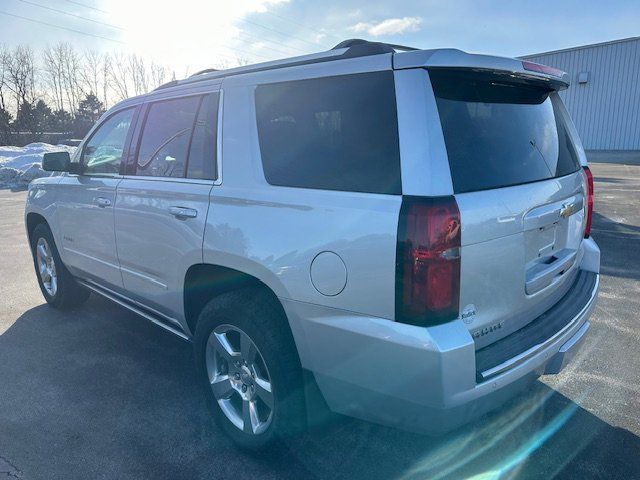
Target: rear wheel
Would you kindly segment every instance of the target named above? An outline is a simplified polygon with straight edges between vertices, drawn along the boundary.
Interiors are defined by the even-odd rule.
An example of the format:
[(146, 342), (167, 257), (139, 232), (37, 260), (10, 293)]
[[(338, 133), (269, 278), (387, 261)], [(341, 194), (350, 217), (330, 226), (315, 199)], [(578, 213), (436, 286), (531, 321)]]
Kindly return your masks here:
[(62, 309), (74, 307), (86, 301), (89, 296), (89, 291), (81, 287), (66, 268), (62, 262), (56, 247), (51, 231), (46, 224), (42, 223), (35, 227), (31, 235), (31, 246), (34, 263), (39, 285), (45, 300), (53, 307)]
[(304, 401), (301, 368), (291, 333), (286, 322), (272, 297), (260, 289), (249, 288), (241, 291), (224, 294), (212, 300), (204, 309), (199, 318), (195, 336), (195, 349), (197, 366), (212, 410), (217, 422), (239, 446), (251, 449), (263, 449), (288, 439), (302, 428), (304, 419)]

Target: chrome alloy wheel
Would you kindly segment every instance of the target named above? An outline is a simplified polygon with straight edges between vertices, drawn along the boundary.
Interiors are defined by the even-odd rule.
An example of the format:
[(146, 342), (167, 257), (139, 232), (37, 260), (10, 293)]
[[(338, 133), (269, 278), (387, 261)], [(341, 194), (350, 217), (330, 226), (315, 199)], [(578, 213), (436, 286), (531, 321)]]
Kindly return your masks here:
[(237, 327), (224, 324), (215, 328), (209, 337), (206, 347), (206, 364), (209, 381), (214, 395), (223, 413), (237, 428), (248, 434), (260, 434), (268, 428), (273, 418), (274, 399), (269, 372), (260, 351), (247, 334)]
[(52, 297), (56, 296), (57, 288), (57, 278), (56, 267), (52, 251), (46, 239), (42, 237), (38, 239), (36, 247), (36, 259), (39, 275), (46, 292)]

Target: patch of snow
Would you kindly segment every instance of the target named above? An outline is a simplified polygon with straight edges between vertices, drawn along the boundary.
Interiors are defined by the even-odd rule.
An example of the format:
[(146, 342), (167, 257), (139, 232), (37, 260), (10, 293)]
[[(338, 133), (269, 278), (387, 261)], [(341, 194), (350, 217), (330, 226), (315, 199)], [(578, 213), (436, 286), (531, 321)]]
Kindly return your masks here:
[(53, 173), (42, 170), (41, 166), (44, 153), (63, 151), (67, 151), (72, 155), (77, 148), (63, 145), (52, 145), (39, 142), (31, 143), (23, 147), (7, 146), (0, 146), (0, 188), (6, 187), (15, 188), (25, 188), (33, 179), (52, 175)]

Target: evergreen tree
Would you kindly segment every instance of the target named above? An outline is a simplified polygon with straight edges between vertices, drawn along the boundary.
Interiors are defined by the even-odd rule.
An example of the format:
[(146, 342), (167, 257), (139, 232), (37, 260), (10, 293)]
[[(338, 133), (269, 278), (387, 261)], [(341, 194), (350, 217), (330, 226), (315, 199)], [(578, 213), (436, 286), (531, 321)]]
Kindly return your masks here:
[(74, 123), (74, 135), (79, 138), (83, 138), (93, 125), (105, 111), (103, 104), (93, 93), (89, 93), (80, 103), (76, 115)]
[(23, 102), (19, 107), (14, 124), (14, 130), (21, 132), (26, 132), (31, 134), (28, 139), (30, 141), (35, 141), (39, 140), (43, 133), (49, 129), (52, 114), (50, 109), (43, 100), (38, 100), (34, 106), (28, 102)]
[(54, 132), (72, 132), (74, 127), (74, 121), (72, 115), (68, 112), (64, 110), (60, 109), (53, 112), (51, 116), (50, 129)]
[(11, 138), (11, 127), (12, 117), (10, 113), (6, 110), (0, 107), (0, 145), (6, 145), (10, 144)]
[(33, 128), (31, 131), (36, 137), (40, 137), (43, 133), (49, 131), (51, 127), (52, 112), (50, 108), (46, 104), (43, 100), (38, 100), (35, 105), (33, 109)]

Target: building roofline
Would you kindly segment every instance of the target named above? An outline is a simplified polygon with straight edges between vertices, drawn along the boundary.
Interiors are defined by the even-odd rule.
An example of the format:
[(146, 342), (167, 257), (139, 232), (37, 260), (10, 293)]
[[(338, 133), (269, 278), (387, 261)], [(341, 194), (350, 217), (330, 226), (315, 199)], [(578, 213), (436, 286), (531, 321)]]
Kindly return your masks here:
[(590, 44), (578, 46), (571, 47), (549, 51), (531, 54), (528, 54), (517, 57), (517, 58), (524, 59), (560, 53), (571, 51), (584, 49), (605, 46), (614, 44), (627, 42), (636, 41), (640, 40), (640, 36), (634, 36), (636, 37), (631, 37)]

